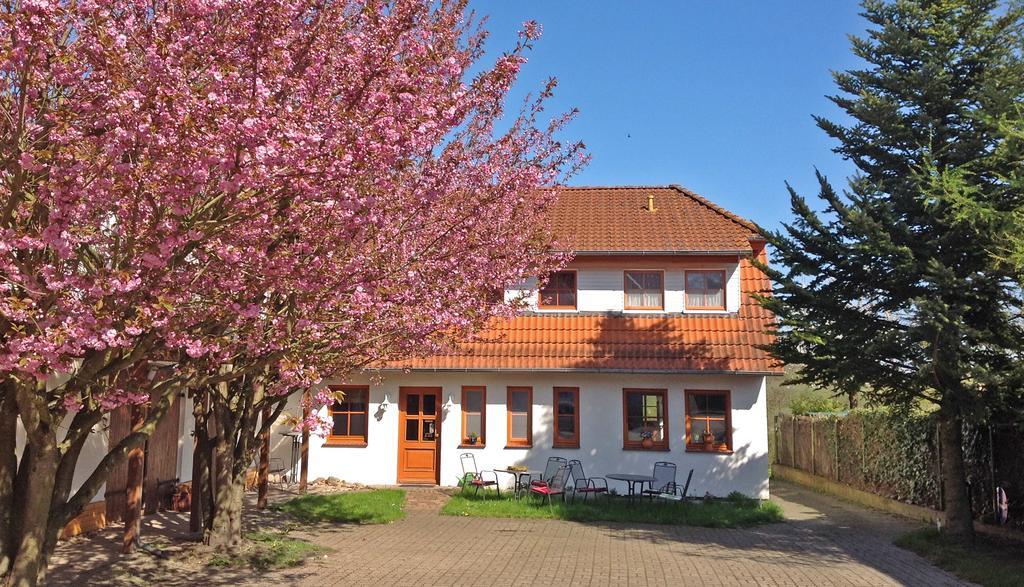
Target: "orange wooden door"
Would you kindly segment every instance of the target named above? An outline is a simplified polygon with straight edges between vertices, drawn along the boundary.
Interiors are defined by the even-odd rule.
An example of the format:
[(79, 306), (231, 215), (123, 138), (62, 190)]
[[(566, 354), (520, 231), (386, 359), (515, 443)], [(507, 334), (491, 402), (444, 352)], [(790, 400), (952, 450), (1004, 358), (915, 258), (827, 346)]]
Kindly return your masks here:
[(398, 483), (430, 483), (435, 484), (439, 482), (441, 407), (441, 388), (426, 388), (400, 387), (399, 404)]

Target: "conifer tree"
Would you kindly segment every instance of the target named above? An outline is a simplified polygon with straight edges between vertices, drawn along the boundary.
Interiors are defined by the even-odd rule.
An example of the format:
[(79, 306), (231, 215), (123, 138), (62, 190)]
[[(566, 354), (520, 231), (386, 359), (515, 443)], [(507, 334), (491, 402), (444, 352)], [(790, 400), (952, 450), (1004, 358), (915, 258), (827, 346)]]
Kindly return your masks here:
[(865, 62), (863, 68), (833, 74), (840, 93), (829, 98), (849, 116), (848, 122), (816, 118), (819, 127), (840, 143), (835, 150), (858, 168), (842, 195), (819, 173), (821, 212), (789, 187), (794, 218), (783, 230), (765, 233), (775, 250), (776, 269), (765, 268), (773, 281), (773, 295), (761, 301), (778, 316), (777, 338), (770, 350), (783, 361), (802, 364), (801, 381), (846, 390), (859, 388), (873, 401), (904, 412), (924, 405), (937, 407), (947, 530), (961, 540), (973, 537), (972, 515), (961, 446), (963, 424), (981, 421), (1019, 395), (1019, 355), (1023, 336), (1019, 274), (997, 254), (1012, 240), (1004, 222), (984, 222), (982, 218), (1008, 217), (1020, 210), (1019, 162), (1007, 156), (1008, 128), (1019, 127), (1024, 81), (1022, 5), (994, 0), (865, 0), (863, 15), (871, 25), (865, 37), (851, 37), (853, 53)]

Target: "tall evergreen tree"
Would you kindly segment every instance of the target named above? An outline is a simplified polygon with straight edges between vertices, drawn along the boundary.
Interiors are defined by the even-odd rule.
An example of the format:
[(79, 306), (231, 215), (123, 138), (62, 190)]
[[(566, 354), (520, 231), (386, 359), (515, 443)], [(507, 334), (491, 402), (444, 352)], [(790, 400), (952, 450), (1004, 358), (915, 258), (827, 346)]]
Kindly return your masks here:
[(765, 268), (773, 281), (773, 295), (761, 301), (779, 317), (778, 336), (770, 350), (783, 361), (803, 364), (800, 381), (848, 390), (859, 388), (874, 401), (904, 411), (926, 403), (936, 405), (940, 434), (947, 531), (963, 539), (974, 536), (962, 447), (962, 424), (983, 420), (1006, 400), (1019, 396), (1019, 361), (1024, 332), (1021, 322), (1022, 300), (1015, 270), (993, 253), (1006, 248), (1005, 224), (965, 219), (965, 209), (984, 210), (997, 217), (1021, 209), (1021, 193), (1006, 179), (1019, 175), (1012, 158), (1006, 156), (1007, 126), (1020, 119), (1024, 94), (1024, 6), (992, 0), (864, 0), (863, 15), (871, 24), (866, 37), (851, 37), (853, 53), (865, 62), (864, 68), (833, 74), (840, 93), (830, 99), (850, 117), (850, 123), (817, 118), (818, 126), (840, 143), (835, 150), (859, 169), (841, 196), (819, 173), (821, 214), (790, 187), (794, 220), (781, 231), (765, 233), (776, 252), (776, 269)]

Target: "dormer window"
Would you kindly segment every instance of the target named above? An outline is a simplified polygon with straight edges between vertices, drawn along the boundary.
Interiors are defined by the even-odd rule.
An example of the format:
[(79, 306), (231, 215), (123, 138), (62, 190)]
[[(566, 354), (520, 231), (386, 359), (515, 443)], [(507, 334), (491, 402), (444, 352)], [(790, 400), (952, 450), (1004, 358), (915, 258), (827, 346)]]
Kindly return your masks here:
[(625, 271), (625, 282), (624, 289), (625, 293), (624, 308), (628, 310), (664, 310), (664, 272), (659, 270), (633, 271)]
[(724, 286), (726, 281), (724, 270), (686, 270), (685, 276), (686, 310), (717, 310), (724, 311), (726, 307)]
[(540, 290), (538, 306), (543, 309), (560, 309), (575, 310), (577, 305), (577, 272), (569, 269), (552, 274), (546, 285)]

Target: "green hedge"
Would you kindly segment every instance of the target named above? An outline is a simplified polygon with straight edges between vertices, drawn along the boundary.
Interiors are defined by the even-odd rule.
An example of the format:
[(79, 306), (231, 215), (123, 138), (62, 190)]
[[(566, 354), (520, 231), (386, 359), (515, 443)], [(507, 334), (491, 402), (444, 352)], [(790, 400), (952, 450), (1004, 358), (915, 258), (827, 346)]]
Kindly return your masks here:
[[(837, 414), (816, 414), (808, 416), (778, 416), (776, 420), (777, 463), (795, 467), (873, 493), (908, 503), (938, 509), (942, 508), (937, 427), (933, 414), (900, 415), (881, 408)], [(989, 426), (964, 427), (964, 452), (975, 514), (982, 519), (991, 519), (993, 512), (992, 496), (996, 485), (1002, 486), (1010, 495), (1012, 520), (1019, 526), (1024, 525), (1024, 436), (1019, 425), (993, 424)]]

